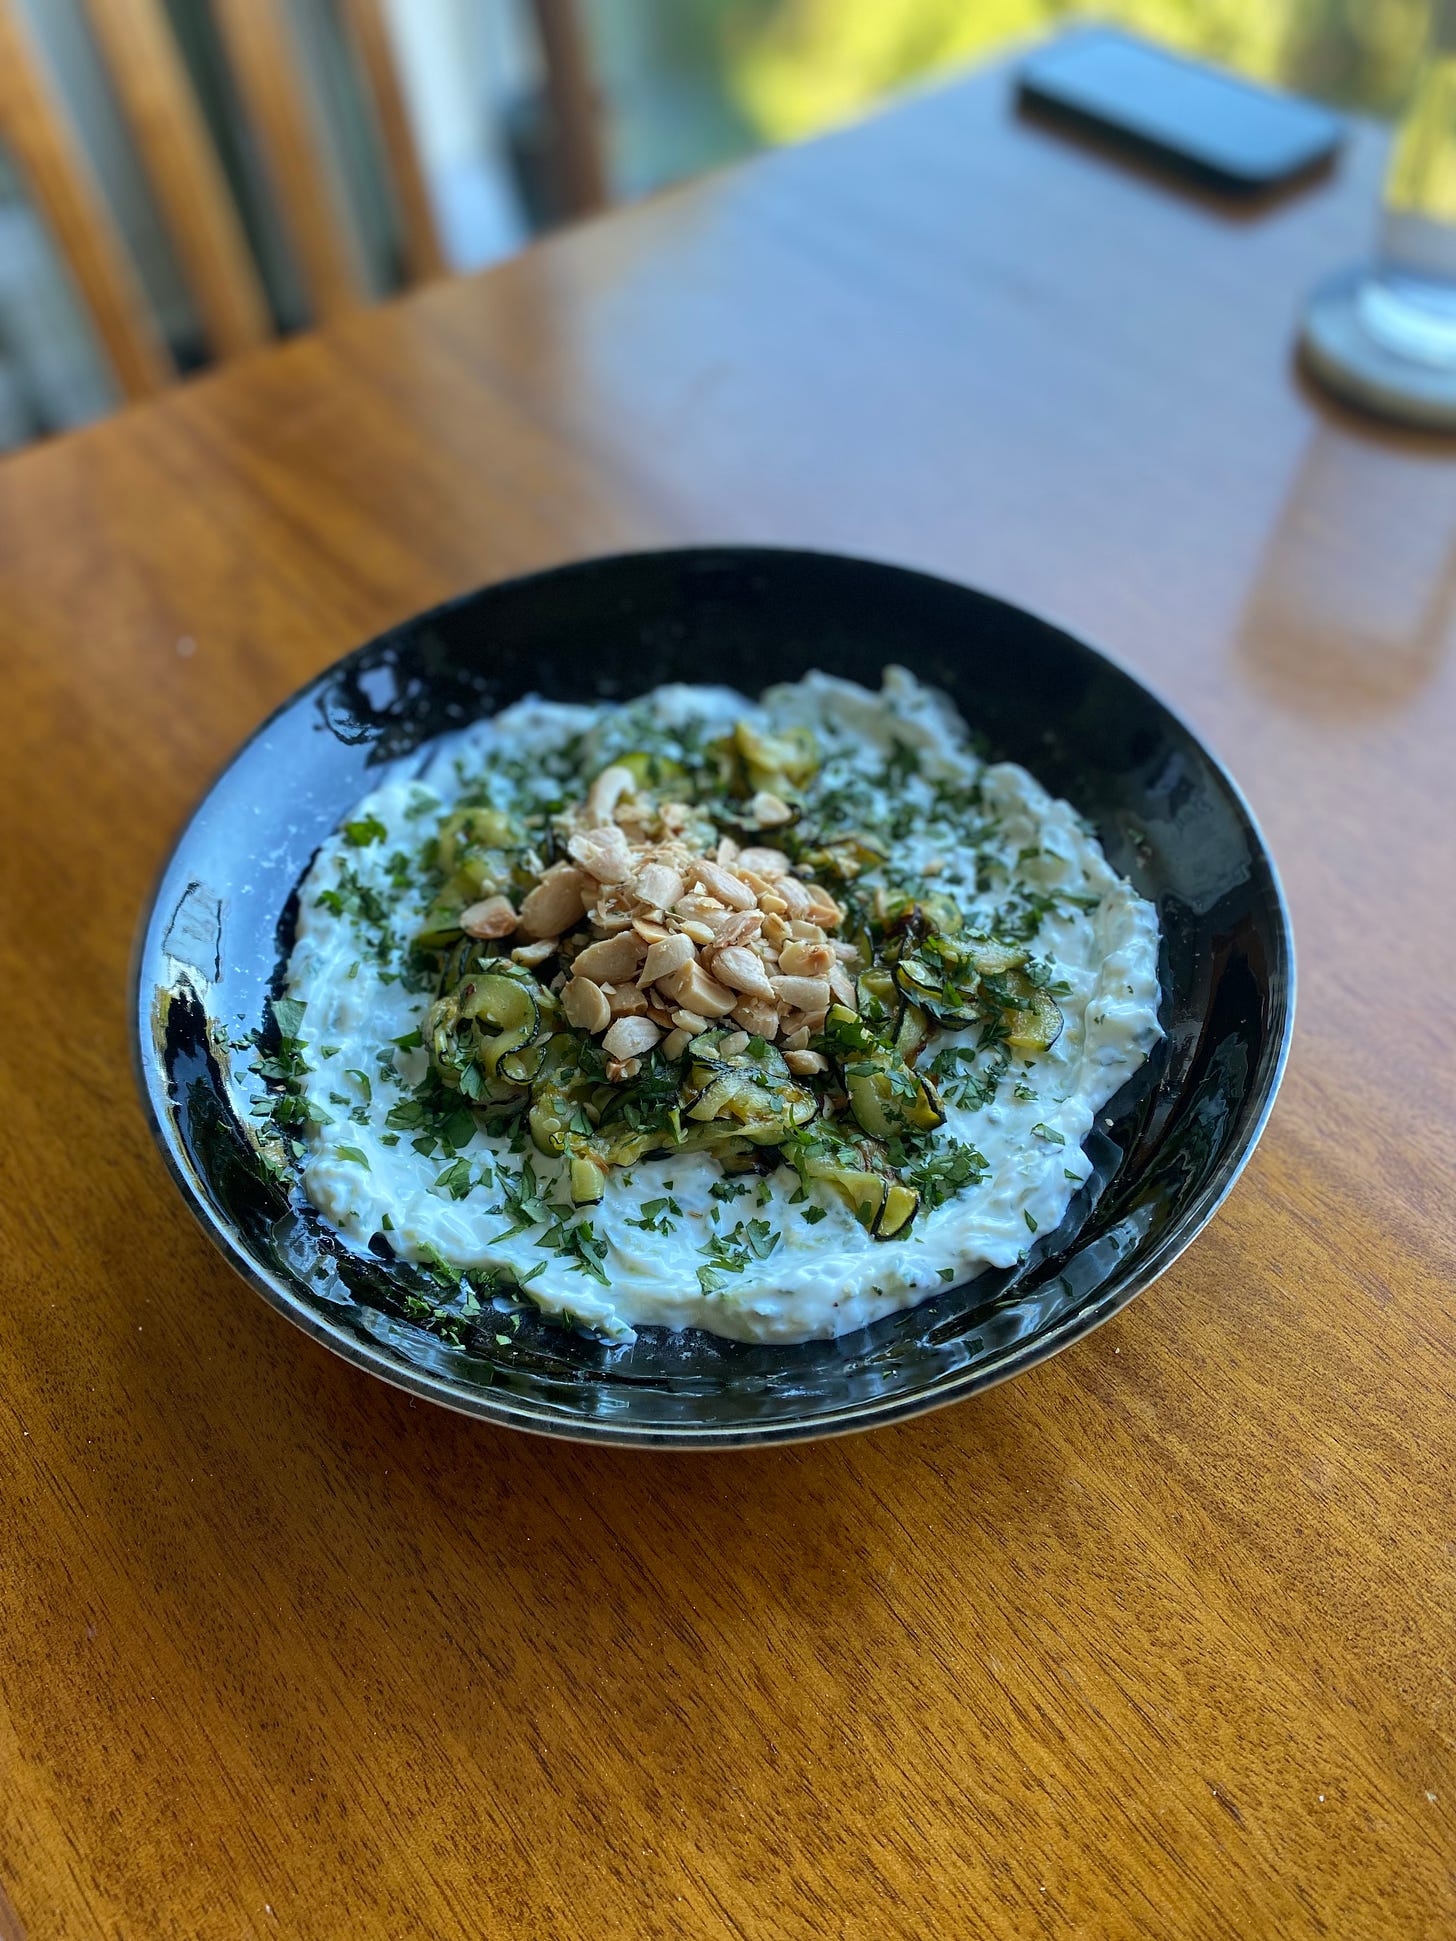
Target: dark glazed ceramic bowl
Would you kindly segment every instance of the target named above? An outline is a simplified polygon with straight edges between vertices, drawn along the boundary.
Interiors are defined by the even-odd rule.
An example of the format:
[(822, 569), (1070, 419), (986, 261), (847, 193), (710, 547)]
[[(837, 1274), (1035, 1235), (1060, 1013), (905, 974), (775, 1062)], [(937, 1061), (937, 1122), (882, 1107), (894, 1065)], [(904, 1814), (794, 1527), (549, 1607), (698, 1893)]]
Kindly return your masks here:
[[(416, 1393), (499, 1423), (564, 1436), (650, 1446), (721, 1447), (864, 1428), (966, 1396), (1052, 1355), (1115, 1313), (1176, 1259), (1225, 1197), (1263, 1128), (1285, 1063), (1293, 1011), (1292, 937), (1275, 870), (1235, 785), (1187, 728), (1144, 688), (1089, 647), (1034, 616), (964, 587), (871, 561), (790, 551), (726, 548), (603, 558), (488, 587), (411, 621), (351, 654), (296, 695), (249, 740), (194, 815), (167, 867), (140, 941), (134, 1011), (141, 1087), (165, 1158), (206, 1231), (268, 1302), (347, 1359)], [(619, 699), (671, 680), (724, 679), (751, 693), (816, 667), (875, 685), (888, 661), (949, 692), (995, 756), (1021, 762), (1093, 821), (1112, 864), (1158, 906), (1165, 1041), (1099, 1117), (1089, 1147), (1095, 1170), (1056, 1233), (1043, 1236), (1018, 1270), (990, 1272), (854, 1335), (796, 1346), (742, 1345), (694, 1331), (643, 1330), (635, 1346), (615, 1350), (529, 1318), (503, 1349), (488, 1326), (450, 1346), (408, 1319), (415, 1270), (352, 1248), (267, 1179), (230, 1086), (225, 1045), (260, 1025), (290, 949), (295, 891), (318, 845), (388, 764), (423, 757), (430, 740), (533, 690), (557, 700)]]

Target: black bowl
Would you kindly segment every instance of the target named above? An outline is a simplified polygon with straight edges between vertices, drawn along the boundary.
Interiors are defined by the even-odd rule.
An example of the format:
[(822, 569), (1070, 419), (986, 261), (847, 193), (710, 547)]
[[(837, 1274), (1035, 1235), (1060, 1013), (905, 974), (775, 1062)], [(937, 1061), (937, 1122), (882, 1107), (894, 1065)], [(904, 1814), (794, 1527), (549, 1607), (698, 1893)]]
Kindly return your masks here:
[[(267, 1301), (347, 1359), (413, 1392), (496, 1422), (559, 1435), (651, 1446), (728, 1446), (860, 1429), (963, 1397), (1048, 1357), (1112, 1315), (1175, 1260), (1225, 1197), (1265, 1123), (1286, 1059), (1293, 1009), (1292, 937), (1275, 870), (1236, 786), (1190, 731), (1143, 687), (1091, 648), (1032, 615), (970, 589), (873, 561), (784, 550), (721, 548), (607, 557), (488, 587), (411, 621), (349, 655), (297, 694), (251, 737), (196, 812), (166, 868), (140, 942), (134, 1010), (141, 1086), (163, 1154), (206, 1231)], [(1016, 1270), (992, 1271), (850, 1336), (802, 1345), (743, 1345), (695, 1331), (645, 1330), (624, 1350), (527, 1318), (507, 1347), (497, 1345), (490, 1316), (454, 1343), (420, 1325), (416, 1270), (354, 1249), (267, 1178), (229, 1087), (227, 1046), (261, 1024), (290, 949), (296, 888), (319, 844), (390, 763), (424, 753), (432, 739), (533, 690), (561, 701), (629, 696), (670, 680), (723, 680), (752, 693), (816, 667), (875, 685), (890, 661), (951, 694), (993, 757), (1018, 761), (1092, 820), (1109, 859), (1159, 910), (1165, 1040), (1099, 1117), (1089, 1147), (1095, 1170), (1061, 1223)]]

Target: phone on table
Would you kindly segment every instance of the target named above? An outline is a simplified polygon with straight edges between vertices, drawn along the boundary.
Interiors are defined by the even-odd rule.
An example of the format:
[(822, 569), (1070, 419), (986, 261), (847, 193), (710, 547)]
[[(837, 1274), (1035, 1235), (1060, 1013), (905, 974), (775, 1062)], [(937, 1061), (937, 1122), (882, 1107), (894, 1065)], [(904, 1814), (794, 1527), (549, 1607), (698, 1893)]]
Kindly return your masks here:
[(1307, 176), (1327, 165), (1343, 141), (1344, 123), (1318, 104), (1272, 91), (1109, 28), (1091, 27), (1070, 31), (1028, 57), (1020, 69), (1020, 98), (1026, 106), (1080, 130), (1109, 137), (1146, 158), (1169, 164), (1207, 186), (1234, 193), (1255, 194)]

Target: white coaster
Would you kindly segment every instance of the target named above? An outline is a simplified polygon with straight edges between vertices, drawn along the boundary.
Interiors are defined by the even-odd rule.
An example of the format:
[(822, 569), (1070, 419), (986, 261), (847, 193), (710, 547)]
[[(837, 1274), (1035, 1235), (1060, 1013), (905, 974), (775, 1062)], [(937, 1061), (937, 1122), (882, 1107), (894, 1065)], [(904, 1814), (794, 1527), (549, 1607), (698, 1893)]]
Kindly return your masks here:
[(1388, 418), (1429, 428), (1456, 430), (1456, 366), (1446, 367), (1402, 356), (1372, 336), (1361, 315), (1358, 296), (1368, 272), (1362, 268), (1347, 269), (1315, 289), (1307, 300), (1301, 326), (1301, 347), (1307, 366), (1320, 381), (1349, 401)]

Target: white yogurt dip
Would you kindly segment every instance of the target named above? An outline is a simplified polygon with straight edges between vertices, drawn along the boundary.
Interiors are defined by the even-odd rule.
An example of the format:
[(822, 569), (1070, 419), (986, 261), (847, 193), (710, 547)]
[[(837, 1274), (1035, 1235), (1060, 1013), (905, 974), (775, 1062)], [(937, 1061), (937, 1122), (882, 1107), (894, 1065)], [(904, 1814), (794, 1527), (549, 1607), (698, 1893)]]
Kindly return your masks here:
[[(624, 708), (563, 706), (529, 698), (441, 745), (426, 765), (389, 773), (322, 848), (302, 887), (283, 1018), (292, 1039), (290, 1126), (306, 1195), (335, 1228), (362, 1245), (381, 1234), (399, 1257), (462, 1273), (467, 1305), (513, 1285), (545, 1313), (625, 1343), (640, 1326), (701, 1327), (732, 1339), (791, 1342), (843, 1334), (993, 1266), (1008, 1267), (1059, 1221), (1091, 1166), (1082, 1149), (1096, 1113), (1139, 1067), (1160, 1034), (1156, 914), (1111, 868), (1081, 817), (1017, 765), (983, 765), (949, 702), (892, 667), (878, 693), (817, 673), (751, 701), (722, 689), (668, 686)], [(920, 1211), (894, 1239), (874, 1239), (834, 1187), (781, 1163), (771, 1172), (731, 1175), (705, 1150), (654, 1155), (609, 1172), (598, 1204), (570, 1206), (564, 1160), (536, 1150), (521, 1118), (492, 1121), (456, 1093), (445, 1111), (419, 1103), (431, 1085), (429, 1049), (418, 1041), (436, 990), (409, 949), (440, 882), (423, 863), (442, 819), (464, 796), (511, 811), (579, 798), (612, 758), (642, 746), (699, 746), (743, 720), (765, 734), (806, 727), (816, 737), (822, 764), (803, 792), (804, 818), (823, 830), (856, 829), (878, 840), (888, 857), (847, 887), (847, 903), (879, 879), (910, 895), (949, 898), (967, 930), (1014, 937), (1063, 1017), (1049, 1048), (1013, 1055), (973, 1023), (937, 1030), (917, 1059), (943, 1098), (945, 1123), (917, 1142), (907, 1169), (921, 1194)]]

